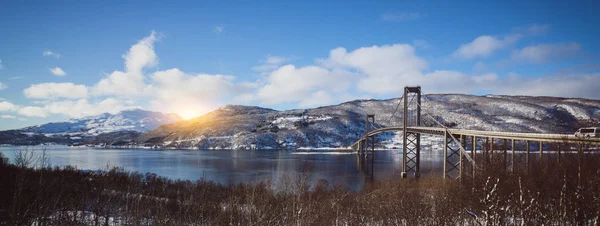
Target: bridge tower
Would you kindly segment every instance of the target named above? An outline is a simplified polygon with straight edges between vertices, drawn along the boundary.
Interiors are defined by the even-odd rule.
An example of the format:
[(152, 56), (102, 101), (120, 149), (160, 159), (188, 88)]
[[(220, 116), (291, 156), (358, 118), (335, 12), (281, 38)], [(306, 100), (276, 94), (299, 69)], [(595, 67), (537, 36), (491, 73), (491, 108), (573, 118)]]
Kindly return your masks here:
[(373, 114), (367, 114), (366, 116), (365, 129), (365, 136), (364, 145), (359, 145), (359, 153), (364, 154), (368, 154), (369, 148), (369, 141), (370, 139), (371, 150), (371, 154), (374, 154), (375, 139), (375, 135), (369, 136), (370, 131), (369, 129), (375, 125), (375, 115)]
[(408, 173), (413, 172), (416, 178), (420, 177), (420, 138), (421, 134), (419, 133), (407, 132), (407, 127), (420, 126), (421, 118), (421, 86), (415, 87), (405, 87), (404, 90), (403, 132), (403, 168), (402, 177), (406, 178)]

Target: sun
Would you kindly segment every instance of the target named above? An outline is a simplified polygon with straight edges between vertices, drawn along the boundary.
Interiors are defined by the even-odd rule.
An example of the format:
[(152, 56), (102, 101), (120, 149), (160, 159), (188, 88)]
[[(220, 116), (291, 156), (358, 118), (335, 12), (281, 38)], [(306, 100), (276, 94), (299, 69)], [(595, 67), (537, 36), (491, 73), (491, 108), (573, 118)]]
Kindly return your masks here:
[(174, 101), (168, 104), (165, 108), (171, 110), (168, 112), (173, 112), (179, 115), (182, 119), (187, 120), (200, 116), (207, 113), (212, 110), (209, 105), (204, 104), (194, 103), (196, 101), (186, 100), (181, 100), (177, 101)]
[(179, 116), (185, 120), (188, 120), (196, 117), (201, 115), (200, 111), (196, 109), (183, 109), (175, 112), (179, 115)]

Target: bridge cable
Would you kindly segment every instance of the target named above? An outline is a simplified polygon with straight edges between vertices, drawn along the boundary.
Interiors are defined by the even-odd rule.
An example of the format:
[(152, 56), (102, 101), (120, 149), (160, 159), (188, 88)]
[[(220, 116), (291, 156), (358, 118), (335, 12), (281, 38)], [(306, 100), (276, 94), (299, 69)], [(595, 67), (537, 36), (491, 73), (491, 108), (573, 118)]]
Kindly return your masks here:
[[(389, 126), (390, 126), (391, 121), (398, 110), (400, 106), (403, 101), (406, 101), (404, 97), (404, 95), (402, 95), (399, 100), (398, 103), (395, 108), (394, 111), (389, 117), (386, 124)], [(382, 125), (372, 124), (372, 128), (373, 126), (374, 130), (376, 130), (384, 128)], [(364, 135), (363, 137), (360, 138), (358, 142), (363, 141), (361, 140), (366, 139)], [(372, 130), (371, 132), (373, 132)]]
[[(432, 116), (423, 110), (424, 113), (431, 118), (435, 122), (439, 125), (444, 128), (446, 133), (450, 134), (451, 139), (457, 144), (458, 144), (460, 150), (468, 161), (472, 164), (474, 168), (478, 168), (476, 164), (468, 153), (462, 146), (461, 142), (458, 141), (453, 134), (449, 132), (447, 127), (438, 121)], [(419, 87), (419, 92), (425, 96), (421, 90)], [(422, 110), (424, 108), (418, 103), (417, 103)]]
[(402, 95), (399, 100), (398, 103), (395, 108), (393, 112), (389, 117), (386, 123), (386, 125), (390, 126), (391, 121), (398, 110), (402, 102), (406, 100), (404, 100), (404, 95)]
[[(397, 105), (396, 106), (393, 113), (389, 116), (386, 122), (386, 125), (389, 126), (391, 122), (394, 117), (394, 116), (398, 110), (401, 104), (404, 99), (404, 95), (402, 96), (401, 96), (399, 100)], [(373, 124), (373, 127), (376, 129), (380, 129), (385, 127), (380, 124)]]

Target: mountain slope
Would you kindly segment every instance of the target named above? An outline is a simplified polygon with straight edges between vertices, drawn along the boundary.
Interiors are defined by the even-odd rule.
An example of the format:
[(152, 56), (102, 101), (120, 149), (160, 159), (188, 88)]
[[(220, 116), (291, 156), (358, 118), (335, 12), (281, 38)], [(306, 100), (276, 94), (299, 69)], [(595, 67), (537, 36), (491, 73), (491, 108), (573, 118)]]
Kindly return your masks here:
[(78, 119), (72, 119), (62, 122), (56, 122), (28, 127), (20, 129), (25, 132), (41, 134), (63, 134), (85, 136), (94, 136), (99, 134), (126, 130), (143, 132), (152, 130), (161, 125), (173, 123), (182, 120), (177, 114), (166, 114), (158, 112), (147, 111), (146, 110), (130, 110), (124, 111), (114, 114), (107, 113)]
[[(79, 143), (86, 140), (92, 140), (95, 142), (110, 140), (123, 140), (140, 136), (142, 132), (146, 132), (157, 128), (158, 126), (172, 123), (182, 120), (177, 114), (167, 114), (142, 110), (126, 110), (115, 114), (104, 113), (99, 115), (76, 119), (71, 119), (61, 122), (55, 122), (23, 128), (15, 130), (0, 131), (0, 144), (25, 145), (33, 145), (45, 143), (55, 143), (66, 144)], [(98, 135), (98, 139), (91, 139), (97, 137)]]
[[(401, 110), (391, 118), (399, 99), (387, 100), (358, 100), (335, 105), (303, 110), (278, 111), (250, 106), (226, 106), (203, 116), (169, 125), (162, 126), (140, 137), (136, 142), (151, 145), (184, 148), (218, 149), (275, 148), (293, 148), (346, 147), (364, 134), (364, 119), (366, 114), (375, 114), (377, 126), (400, 125), (402, 121)], [(546, 132), (572, 133), (576, 128), (587, 125), (598, 125), (600, 121), (600, 101), (582, 99), (547, 97), (507, 96), (481, 96), (454, 94), (425, 95), (422, 104), (422, 126), (437, 126), (435, 120), (449, 127), (497, 131)], [(391, 138), (389, 134), (378, 139)]]

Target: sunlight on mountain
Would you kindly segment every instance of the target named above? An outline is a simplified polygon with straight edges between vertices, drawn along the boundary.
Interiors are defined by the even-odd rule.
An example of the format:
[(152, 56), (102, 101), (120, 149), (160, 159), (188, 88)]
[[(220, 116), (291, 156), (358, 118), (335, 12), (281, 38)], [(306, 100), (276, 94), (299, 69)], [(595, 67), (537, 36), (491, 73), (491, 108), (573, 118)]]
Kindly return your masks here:
[(179, 116), (185, 120), (187, 120), (200, 116), (204, 112), (202, 109), (194, 108), (187, 108), (189, 109), (184, 109), (176, 111), (175, 111)]

